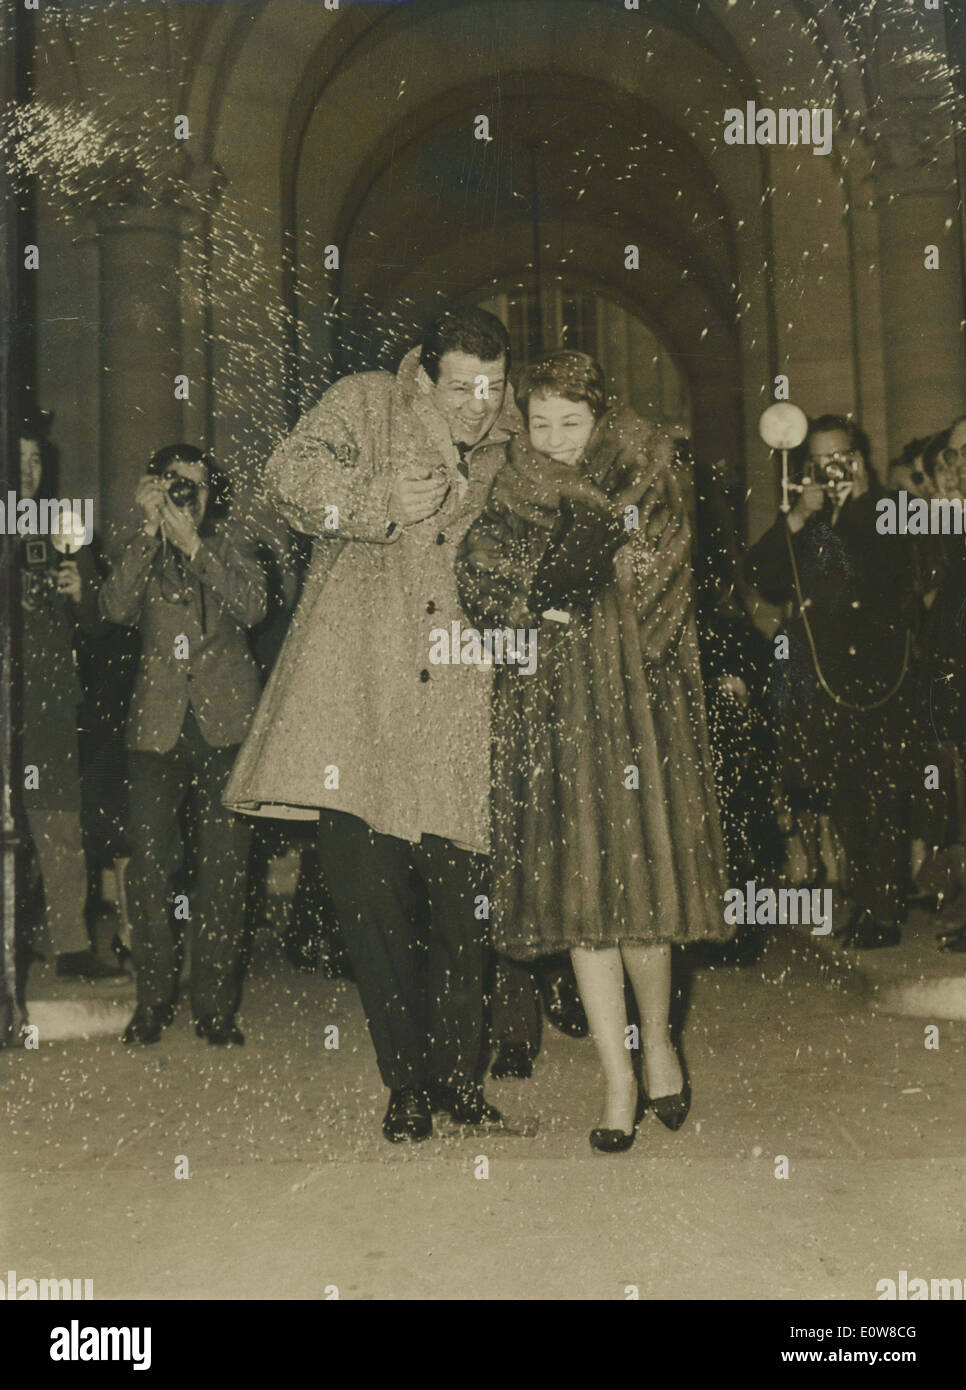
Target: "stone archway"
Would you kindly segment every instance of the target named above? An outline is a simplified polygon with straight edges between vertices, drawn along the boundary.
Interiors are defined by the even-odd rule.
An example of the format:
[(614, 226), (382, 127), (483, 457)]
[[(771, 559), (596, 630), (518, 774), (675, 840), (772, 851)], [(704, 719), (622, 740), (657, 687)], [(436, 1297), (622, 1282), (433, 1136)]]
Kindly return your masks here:
[[(942, 95), (927, 65), (908, 74), (898, 55), (928, 56), (940, 20), (900, 3), (870, 29), (842, 4), (782, 0), (780, 24), (727, 0), (643, 0), (639, 13), (607, 0), (414, 0), (410, 4), (323, 6), (249, 0), (243, 5), (167, 7), (145, 3), (128, 66), (106, 94), (104, 60), (125, 17), (115, 9), (51, 36), (37, 74), (39, 100), (70, 104), (72, 93), (109, 101), (111, 127), (159, 150), (169, 147), (171, 110), (187, 111), (192, 128), (186, 195), (223, 183), (222, 201), (211, 211), (206, 272), (196, 277), (195, 223), (159, 204), (125, 209), (114, 226), (79, 232), (52, 217), (40, 231), (59, 259), (57, 285), (40, 284), (38, 315), (43, 393), (79, 446), (64, 451), (67, 473), (100, 478), (119, 497), (148, 435), (209, 420), (220, 457), (255, 469), (291, 415), (322, 381), (318, 369), (337, 344), (331, 297), (357, 288), (402, 312), (444, 262), (415, 240), (397, 271), (367, 264), (359, 237), (376, 208), (393, 147), (433, 147), (432, 121), (463, 119), (470, 94), (499, 130), (501, 110), (517, 125), (529, 94), (544, 114), (570, 90), (588, 110), (615, 111), (626, 151), (643, 132), (655, 147), (668, 133), (684, 201), (699, 210), (703, 171), (717, 199), (693, 229), (668, 200), (606, 194), (588, 219), (576, 195), (559, 216), (562, 189), (550, 189), (557, 232), (544, 256), (546, 274), (615, 274), (614, 294), (628, 289), (616, 249), (639, 241), (643, 281), (634, 312), (678, 327), (681, 355), (692, 363), (695, 409), (712, 438), (716, 419), (743, 418), (730, 453), (747, 461), (751, 532), (771, 516), (775, 497), (754, 424), (779, 370), (791, 376), (793, 394), (808, 409), (862, 410), (879, 459), (905, 432), (921, 432), (937, 409), (959, 407), (964, 369), (961, 331), (962, 261), (955, 247), (956, 173), (945, 149), (925, 168), (921, 142), (934, 139), (928, 113)], [(117, 267), (131, 276), (131, 294), (147, 305), (159, 300), (157, 255), (138, 251), (154, 237), (169, 242), (183, 299), (165, 336), (181, 362), (191, 350), (192, 404), (139, 429), (144, 398), (157, 399), (157, 333), (132, 324), (130, 353), (117, 328)], [(723, 111), (748, 99), (773, 106), (822, 102), (837, 110), (835, 152), (826, 160), (798, 151), (726, 147), (722, 140)], [(489, 277), (527, 272), (526, 233), (502, 222), (516, 258), (512, 267), (478, 244)], [(99, 322), (98, 350), (81, 369), (68, 322)], [(340, 288), (317, 253), (345, 234), (350, 242)], [(943, 272), (922, 281), (922, 226), (943, 249)], [(175, 31), (160, 60), (151, 27), (176, 10)]]
[[(678, 169), (694, 194), (701, 183), (689, 170), (702, 168), (719, 201), (697, 237), (687, 238), (666, 205), (650, 222), (641, 207), (621, 224), (605, 257), (641, 237), (680, 255), (646, 254), (662, 292), (674, 286), (695, 339), (681, 350), (709, 374), (693, 393), (706, 439), (716, 438), (737, 461), (748, 458), (753, 530), (772, 509), (771, 484), (753, 426), (778, 370), (798, 369), (805, 384), (821, 376), (832, 384), (835, 405), (850, 408), (855, 391), (857, 324), (830, 351), (827, 341), (812, 347), (807, 326), (850, 303), (853, 253), (842, 216), (849, 199), (831, 161), (774, 160), (771, 151), (750, 150), (738, 158), (720, 140), (723, 109), (788, 87), (790, 58), (801, 73), (818, 71), (830, 104), (855, 101), (854, 76), (827, 59), (828, 43), (809, 17), (762, 40), (736, 11), (716, 2), (697, 6), (693, 15), (672, 4), (650, 4), (646, 19), (593, 0), (486, 0), (473, 6), (422, 2), (364, 14), (349, 6), (339, 19), (316, 15), (317, 43), (303, 22), (299, 36), (285, 30), (285, 8), (264, 5), (223, 82), (222, 117), (212, 148), (237, 194), (259, 204), (257, 238), (275, 249), (277, 297), (297, 318), (302, 402), (312, 397), (332, 369), (342, 326), (374, 299), (402, 318), (399, 288), (361, 253), (358, 237), (367, 213), (379, 204), (372, 189), (407, 147), (419, 148), (433, 119), (456, 119), (471, 92), (491, 115), (524, 104), (531, 81), (544, 105), (569, 83), (589, 108), (588, 91), (606, 108), (642, 113), (637, 133), (676, 129)], [(775, 275), (776, 242), (791, 265), (801, 260), (803, 233), (782, 205), (803, 196), (810, 207), (810, 238), (820, 238), (822, 266), (806, 307), (800, 276)], [(258, 117), (247, 119), (246, 146), (257, 122), (259, 149), (249, 150), (222, 119), (254, 97)], [(339, 279), (323, 269), (321, 251), (329, 244), (344, 252)], [(428, 275), (435, 258), (413, 253), (401, 270)], [(274, 82), (264, 80), (268, 53), (275, 48)], [(701, 295), (717, 312), (696, 313)], [(228, 435), (234, 428), (230, 412), (219, 414)], [(338, 323), (327, 310), (339, 298)], [(682, 104), (682, 86), (696, 98)]]

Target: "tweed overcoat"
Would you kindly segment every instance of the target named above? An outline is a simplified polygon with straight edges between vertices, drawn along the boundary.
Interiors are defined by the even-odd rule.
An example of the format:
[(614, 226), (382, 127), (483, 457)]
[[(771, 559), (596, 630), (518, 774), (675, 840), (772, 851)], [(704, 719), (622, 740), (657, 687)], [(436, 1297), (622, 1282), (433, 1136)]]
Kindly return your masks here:
[(536, 490), (527, 502), (518, 486), (527, 469), (524, 443), (510, 446), (518, 481), (512, 489), (498, 476), (490, 501), (462, 545), (456, 571), (466, 611), (477, 625), (535, 629), (538, 655), (533, 675), (508, 665), (496, 668), (492, 733), (492, 935), (498, 950), (522, 960), (578, 946), (594, 948), (626, 943), (684, 942), (732, 935), (723, 918), (724, 856), (708, 741), (695, 629), (690, 533), (666, 435), (627, 410), (613, 409), (600, 422), (587, 450), (582, 476), (609, 497), (627, 496), (621, 484), (633, 477), (640, 483), (639, 526), (609, 564), (610, 574), (590, 601), (569, 608), (567, 624), (533, 610), (536, 577), (551, 546), (566, 547), (567, 503), (540, 516)]
[[(485, 666), (434, 664), (430, 653), (440, 648), (439, 633), (464, 620), (456, 591), (454, 564), (457, 545), (484, 503), (511, 432), (522, 426), (509, 389), (500, 414), (487, 436), (467, 453), (465, 477), (448, 427), (432, 403), (430, 386), (413, 349), (395, 374), (374, 371), (336, 382), (273, 454), (264, 472), (267, 495), (290, 525), (316, 538), (312, 561), (290, 630), (226, 789), (225, 803), (240, 811), (313, 819), (323, 807), (361, 817), (377, 832), (416, 842), (426, 833), (446, 838), (465, 849), (485, 854), (488, 848), (490, 672)], [(451, 484), (439, 511), (414, 526), (391, 528), (388, 509), (395, 478), (429, 467)]]
[[(126, 725), (126, 746), (133, 751), (169, 752), (177, 742), (190, 706), (203, 737), (211, 747), (224, 748), (239, 743), (248, 729), (261, 689), (260, 674), (248, 646), (247, 630), (265, 616), (266, 580), (254, 551), (228, 523), (219, 523), (203, 540), (193, 559), (180, 564), (175, 553), (141, 529), (123, 537), (99, 594), (100, 613), (111, 622), (139, 629), (141, 653)], [(185, 641), (185, 659), (175, 654), (178, 641)]]

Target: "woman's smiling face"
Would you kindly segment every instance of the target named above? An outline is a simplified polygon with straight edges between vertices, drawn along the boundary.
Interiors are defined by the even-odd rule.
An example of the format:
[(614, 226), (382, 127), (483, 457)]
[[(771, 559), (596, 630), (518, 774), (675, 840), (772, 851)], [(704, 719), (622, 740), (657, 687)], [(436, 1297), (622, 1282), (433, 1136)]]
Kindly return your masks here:
[(596, 422), (590, 407), (586, 401), (572, 401), (560, 396), (535, 394), (530, 398), (528, 412), (528, 426), (530, 442), (538, 450), (557, 462), (573, 467), (580, 462)]

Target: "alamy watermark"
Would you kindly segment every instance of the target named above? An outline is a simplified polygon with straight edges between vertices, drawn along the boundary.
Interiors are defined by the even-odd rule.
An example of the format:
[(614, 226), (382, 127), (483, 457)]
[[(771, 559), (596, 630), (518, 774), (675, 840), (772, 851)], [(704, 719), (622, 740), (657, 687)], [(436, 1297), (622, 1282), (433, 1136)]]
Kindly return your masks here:
[(65, 1278), (61, 1279), (51, 1278), (34, 1279), (24, 1277), (18, 1279), (16, 1271), (8, 1270), (5, 1281), (0, 1276), (0, 1300), (21, 1301), (78, 1300), (94, 1298), (93, 1279)]
[(434, 665), (516, 665), (524, 676), (534, 674), (537, 662), (537, 629), (486, 629), (481, 632), (475, 628), (465, 627), (458, 621), (450, 623), (450, 630), (435, 628), (430, 633), (429, 662)]
[(757, 888), (756, 881), (746, 881), (745, 888), (730, 888), (725, 893), (724, 922), (730, 925), (756, 924), (761, 925), (812, 925), (812, 935), (828, 935), (832, 929), (832, 889), (784, 888)]
[(896, 496), (880, 499), (876, 504), (876, 531), (880, 534), (909, 534), (913, 535), (932, 534), (964, 534), (964, 503), (962, 498), (933, 498), (928, 500), (900, 490)]
[(94, 533), (94, 499), (18, 498), (16, 492), (8, 491), (6, 505), (0, 500), (0, 534), (63, 536), (72, 540), (74, 548), (90, 544)]
[(759, 108), (754, 101), (748, 101), (743, 112), (739, 107), (725, 110), (724, 142), (729, 145), (781, 145), (786, 146), (811, 145), (813, 155), (828, 155), (832, 148), (833, 108)]
[(75, 1319), (67, 1326), (54, 1327), (51, 1332), (50, 1359), (54, 1361), (115, 1361), (131, 1362), (134, 1371), (151, 1369), (152, 1327), (107, 1327), (81, 1326), (79, 1320)]
[(927, 1279), (919, 1277), (909, 1278), (908, 1271), (900, 1270), (897, 1281), (887, 1277), (876, 1282), (876, 1301), (924, 1301), (928, 1300), (947, 1301), (962, 1301), (964, 1297), (964, 1278), (933, 1278)]

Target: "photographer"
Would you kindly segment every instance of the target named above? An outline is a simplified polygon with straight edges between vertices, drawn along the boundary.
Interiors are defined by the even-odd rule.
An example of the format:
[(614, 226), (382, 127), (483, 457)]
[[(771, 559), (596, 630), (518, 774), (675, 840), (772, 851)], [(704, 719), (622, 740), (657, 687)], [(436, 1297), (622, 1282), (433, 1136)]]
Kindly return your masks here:
[(885, 494), (871, 472), (867, 438), (853, 421), (829, 414), (810, 422), (799, 499), (786, 518), (782, 513), (746, 556), (746, 576), (769, 602), (794, 605), (788, 625), (788, 659), (775, 659), (772, 695), (782, 739), (785, 782), (804, 805), (830, 812), (849, 860), (852, 913), (845, 932), (847, 944), (866, 948), (898, 944), (907, 883), (908, 831), (904, 802), (914, 768), (911, 661), (915, 602), (912, 556), (907, 537), (877, 534), (876, 505)]
[[(78, 707), (83, 694), (74, 665), (73, 645), (76, 630), (94, 635), (105, 628), (97, 609), (98, 578), (88, 547), (76, 548), (76, 537), (58, 534), (47, 537), (19, 537), (14, 550), (20, 561), (23, 617), (23, 760), (25, 769), (36, 768), (36, 776), (25, 783), (24, 806), (43, 886), (47, 930), (59, 975), (92, 980), (121, 974), (92, 951), (84, 916), (87, 882), (81, 830), (81, 787), (78, 754)], [(37, 497), (44, 472), (45, 439), (42, 428), (28, 423), (20, 433), (21, 498)]]
[(266, 584), (253, 550), (217, 520), (227, 509), (228, 483), (200, 449), (177, 443), (154, 454), (135, 496), (142, 513), (141, 527), (125, 541), (100, 595), (102, 614), (113, 621), (140, 628), (142, 650), (127, 726), (131, 795), (128, 889), (138, 993), (137, 1009), (125, 1033), (124, 1042), (154, 1043), (175, 1012), (178, 978), (177, 956), (169, 919), (168, 884), (183, 858), (177, 815), (193, 781), (199, 794), (198, 899), (190, 904), (191, 1000), (197, 1034), (215, 1045), (245, 1041), (234, 1021), (241, 990), (245, 876), (250, 827), (221, 805), (221, 793), (259, 697), (260, 679), (245, 633), (266, 613)]

